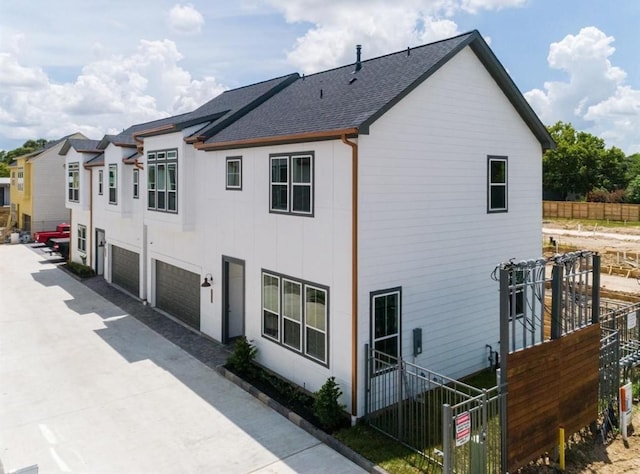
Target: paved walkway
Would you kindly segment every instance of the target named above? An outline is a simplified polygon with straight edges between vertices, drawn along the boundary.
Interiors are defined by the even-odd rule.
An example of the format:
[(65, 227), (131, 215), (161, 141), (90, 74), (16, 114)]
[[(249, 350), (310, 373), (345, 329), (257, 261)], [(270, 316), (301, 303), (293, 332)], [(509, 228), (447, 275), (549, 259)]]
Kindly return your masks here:
[(43, 254), (25, 245), (0, 245), (0, 470), (11, 471), (37, 464), (40, 473), (77, 472), (100, 473), (258, 473), (291, 472), (346, 473), (364, 472), (360, 468), (216, 373), (212, 368), (224, 362), (228, 353), (224, 347), (199, 336), (114, 289), (97, 277), (80, 283), (49, 262)]

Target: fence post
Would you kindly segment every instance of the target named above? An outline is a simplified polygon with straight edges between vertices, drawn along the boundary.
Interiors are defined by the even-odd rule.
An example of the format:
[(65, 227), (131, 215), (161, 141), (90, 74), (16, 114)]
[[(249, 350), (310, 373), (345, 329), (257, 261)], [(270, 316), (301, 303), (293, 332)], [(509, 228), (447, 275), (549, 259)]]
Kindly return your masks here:
[(366, 419), (369, 414), (369, 406), (371, 394), (371, 380), (370, 373), (371, 355), (369, 351), (369, 345), (368, 342), (365, 346), (365, 369), (364, 373), (365, 379), (365, 386), (364, 415)]
[(592, 269), (593, 273), (592, 282), (592, 324), (596, 324), (599, 322), (600, 304), (600, 270), (601, 258), (599, 254), (596, 253), (592, 255)]
[(397, 386), (396, 388), (397, 392), (398, 414), (398, 439), (403, 442), (404, 439), (403, 424), (403, 407), (402, 386), (403, 362), (402, 358), (398, 357), (397, 372)]
[(443, 445), (443, 474), (453, 474), (452, 457), (452, 442), (453, 438), (452, 429), (452, 410), (450, 404), (443, 404), (442, 409), (442, 423)]
[(505, 473), (508, 465), (508, 456), (507, 403), (508, 383), (507, 374), (509, 347), (509, 272), (502, 267), (500, 270), (500, 301), (499, 305), (500, 311), (500, 383), (499, 391), (500, 395), (500, 403), (499, 407), (500, 411), (501, 439), (501, 464)]
[(560, 338), (562, 333), (562, 303), (563, 299), (562, 290), (563, 268), (561, 264), (556, 263), (553, 267), (552, 276), (552, 293), (551, 316), (551, 338), (552, 340)]

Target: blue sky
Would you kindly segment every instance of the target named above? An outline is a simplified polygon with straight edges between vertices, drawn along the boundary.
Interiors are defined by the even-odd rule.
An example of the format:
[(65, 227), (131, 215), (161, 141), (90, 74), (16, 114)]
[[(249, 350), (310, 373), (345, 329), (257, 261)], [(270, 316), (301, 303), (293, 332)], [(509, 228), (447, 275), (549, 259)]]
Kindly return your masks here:
[(224, 1), (196, 0), (184, 4), (169, 0), (70, 0), (15, 2), (0, 0), (0, 149), (13, 149), (29, 138), (56, 138), (79, 130), (94, 139), (134, 124), (191, 110), (223, 91), (292, 72), (309, 73), (353, 62), (355, 45), (362, 44), (365, 59), (478, 29), (546, 125), (562, 120), (605, 139), (608, 146), (619, 146), (627, 154), (640, 152), (640, 41), (636, 30), (640, 20), (640, 1), (634, 0), (419, 0), (249, 0)]

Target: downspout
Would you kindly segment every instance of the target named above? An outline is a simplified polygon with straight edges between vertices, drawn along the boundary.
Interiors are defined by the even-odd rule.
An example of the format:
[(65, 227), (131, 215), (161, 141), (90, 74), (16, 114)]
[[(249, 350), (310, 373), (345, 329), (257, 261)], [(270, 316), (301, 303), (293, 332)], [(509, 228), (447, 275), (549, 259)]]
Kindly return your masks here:
[(89, 266), (93, 266), (93, 237), (94, 233), (93, 226), (93, 169), (89, 168), (90, 173), (89, 190), (89, 234), (87, 237), (87, 245), (89, 250), (88, 254), (88, 258)]
[(357, 335), (358, 329), (358, 144), (348, 140), (346, 134), (340, 135), (343, 143), (350, 146), (352, 150), (352, 257), (352, 345), (352, 367), (351, 371), (352, 375), (351, 386), (352, 386), (351, 395), (352, 417), (357, 417), (358, 389), (358, 339)]

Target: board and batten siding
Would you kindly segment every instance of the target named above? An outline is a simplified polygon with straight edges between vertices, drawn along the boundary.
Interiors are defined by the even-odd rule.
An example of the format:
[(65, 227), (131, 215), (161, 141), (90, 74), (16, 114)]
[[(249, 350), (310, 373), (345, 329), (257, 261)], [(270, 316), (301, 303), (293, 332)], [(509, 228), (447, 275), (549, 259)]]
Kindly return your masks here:
[[(375, 122), (367, 135), (360, 137), (359, 203), (359, 347), (370, 341), (369, 314), (369, 292), (402, 286), (402, 355), (413, 361), (411, 333), (414, 328), (423, 328), (423, 354), (415, 359), (416, 363), (452, 377), (459, 377), (487, 367), (487, 343), (497, 350), (499, 337), (498, 284), (489, 277), (496, 265), (511, 258), (528, 259), (541, 255), (541, 146), (473, 52), (467, 47)], [(487, 214), (487, 155), (508, 156), (508, 213)]]

